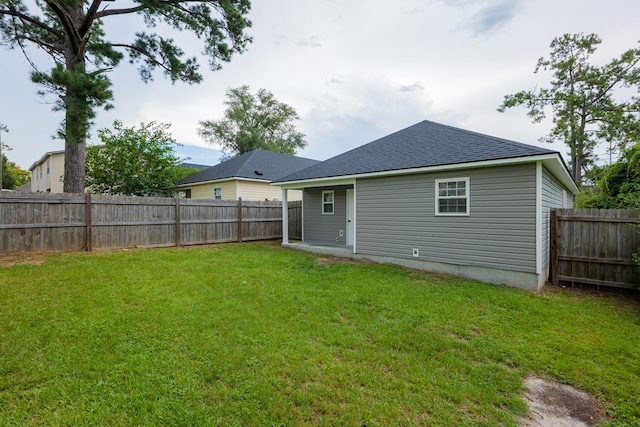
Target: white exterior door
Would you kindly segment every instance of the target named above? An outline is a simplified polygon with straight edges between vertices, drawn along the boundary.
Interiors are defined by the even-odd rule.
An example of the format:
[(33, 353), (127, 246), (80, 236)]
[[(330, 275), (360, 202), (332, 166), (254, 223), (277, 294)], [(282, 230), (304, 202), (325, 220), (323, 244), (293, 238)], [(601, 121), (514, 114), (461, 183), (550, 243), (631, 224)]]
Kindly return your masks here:
[(346, 242), (347, 246), (354, 246), (355, 226), (355, 216), (354, 189), (346, 189), (346, 205), (347, 219)]

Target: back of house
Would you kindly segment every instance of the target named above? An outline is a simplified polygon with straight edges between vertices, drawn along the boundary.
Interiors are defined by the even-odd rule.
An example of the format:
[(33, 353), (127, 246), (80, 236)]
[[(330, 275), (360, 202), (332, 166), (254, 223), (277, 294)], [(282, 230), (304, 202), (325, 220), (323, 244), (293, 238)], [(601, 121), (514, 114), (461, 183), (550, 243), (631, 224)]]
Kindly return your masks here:
[(531, 290), (539, 290), (548, 277), (549, 212), (551, 208), (570, 207), (577, 188), (558, 152), (426, 121), (417, 124), (283, 178), (275, 182), (285, 190), (303, 190), (303, 242), (296, 246), (309, 249), (332, 248), (354, 255), (434, 271), (445, 272), (490, 282), (505, 284)]

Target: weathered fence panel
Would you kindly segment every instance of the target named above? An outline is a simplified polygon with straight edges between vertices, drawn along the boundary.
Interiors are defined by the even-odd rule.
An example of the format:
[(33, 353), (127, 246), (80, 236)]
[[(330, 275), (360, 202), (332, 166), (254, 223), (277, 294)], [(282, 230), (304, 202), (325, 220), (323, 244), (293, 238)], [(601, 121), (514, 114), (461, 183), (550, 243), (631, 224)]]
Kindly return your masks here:
[(640, 248), (640, 211), (621, 209), (557, 209), (551, 213), (551, 249), (550, 253), (551, 279), (553, 283), (564, 282), (623, 288), (633, 288), (640, 285), (640, 269), (633, 260), (633, 253)]
[(238, 238), (238, 201), (215, 200), (201, 199), (179, 199), (180, 209), (180, 227), (181, 245), (190, 245), (218, 243), (236, 241)]
[(92, 249), (109, 249), (133, 247), (154, 247), (175, 245), (175, 199), (167, 198), (138, 197), (94, 195), (91, 202), (92, 206)]
[[(12, 193), (0, 193), (0, 253), (12, 253), (42, 251), (58, 251), (99, 250), (134, 247), (151, 247), (193, 245), (240, 241), (275, 239), (282, 236), (282, 217), (281, 202), (226, 201), (218, 200), (135, 197), (83, 194)], [(292, 238), (301, 238), (301, 202), (289, 202), (289, 233)]]
[(0, 252), (4, 253), (42, 251), (54, 251), (81, 250), (85, 248), (86, 242), (86, 199), (84, 194), (67, 194), (3, 193), (0, 196)]

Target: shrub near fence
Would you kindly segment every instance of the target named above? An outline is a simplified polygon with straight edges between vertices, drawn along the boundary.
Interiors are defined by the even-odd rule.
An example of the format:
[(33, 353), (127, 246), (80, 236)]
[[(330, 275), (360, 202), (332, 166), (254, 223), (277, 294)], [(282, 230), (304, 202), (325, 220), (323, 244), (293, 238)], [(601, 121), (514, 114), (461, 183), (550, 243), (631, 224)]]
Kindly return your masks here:
[[(206, 244), (239, 241), (274, 239), (282, 236), (282, 202), (234, 201), (191, 199), (136, 197), (82, 194), (17, 193), (1, 193), (0, 198), (0, 253), (12, 253), (42, 251), (69, 251), (139, 247), (155, 247)], [(289, 234), (295, 238), (301, 238), (301, 202), (289, 202)]]
[(551, 281), (555, 283), (562, 282), (631, 289), (640, 286), (640, 269), (633, 260), (633, 254), (640, 246), (640, 210), (620, 209), (558, 209), (551, 211), (550, 268)]

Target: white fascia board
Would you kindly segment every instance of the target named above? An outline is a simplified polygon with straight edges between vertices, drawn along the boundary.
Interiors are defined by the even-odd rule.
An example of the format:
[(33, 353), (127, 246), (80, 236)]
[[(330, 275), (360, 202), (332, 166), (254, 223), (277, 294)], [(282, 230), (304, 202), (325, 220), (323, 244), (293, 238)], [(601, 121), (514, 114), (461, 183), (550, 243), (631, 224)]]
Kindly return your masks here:
[(55, 151), (51, 151), (44, 153), (42, 157), (31, 165), (28, 170), (33, 171), (34, 169), (42, 164), (49, 158), (56, 154), (64, 154), (66, 150), (57, 150)]
[[(442, 165), (418, 168), (394, 170), (350, 175), (346, 176), (330, 177), (312, 179), (278, 183), (272, 184), (282, 186), (283, 188), (296, 189), (304, 188), (352, 184), (356, 179), (415, 174), (464, 169), (478, 168), (528, 163), (533, 163), (539, 161), (543, 161), (547, 166), (561, 182), (571, 189), (578, 190), (559, 157), (559, 154), (545, 154), (543, 155), (531, 156), (463, 163)], [(561, 174), (563, 170), (566, 177)]]
[(180, 188), (196, 186), (197, 185), (212, 184), (229, 181), (242, 181), (255, 182), (271, 184), (271, 181), (265, 180), (247, 178), (239, 177), (230, 177), (228, 178), (222, 178), (214, 180), (203, 181), (199, 181), (191, 183), (177, 185), (172, 188)]
[(298, 181), (290, 183), (273, 183), (270, 185), (278, 185), (283, 188), (292, 189), (299, 189), (315, 187), (342, 186), (340, 185), (353, 185), (357, 176), (359, 178), (363, 175), (353, 175), (348, 177), (333, 177), (316, 179), (305, 181)]
[(543, 183), (542, 176), (542, 161), (536, 163), (536, 206), (535, 217), (536, 225), (535, 223), (536, 259), (536, 274), (542, 274), (542, 266), (543, 262), (542, 257), (543, 251), (542, 230), (543, 226), (542, 221), (542, 187)]
[(561, 182), (565, 187), (571, 191), (574, 195), (579, 193), (579, 189), (576, 184), (566, 167), (563, 161), (558, 157), (555, 158), (557, 159), (543, 160), (543, 165), (551, 172), (553, 176)]

